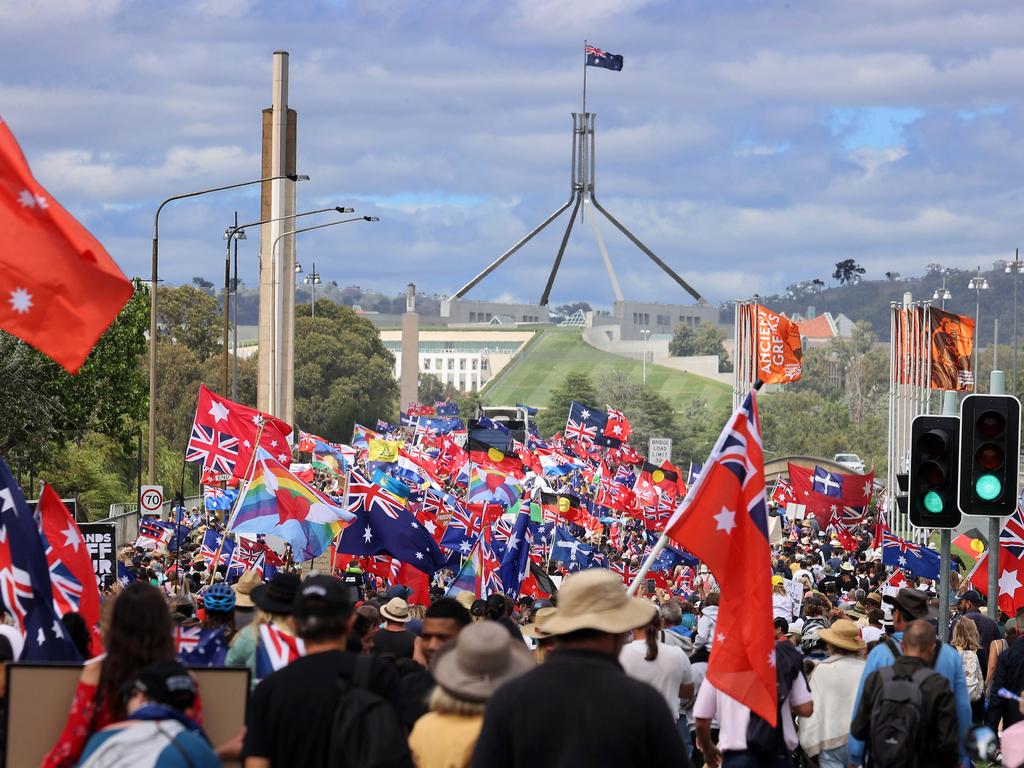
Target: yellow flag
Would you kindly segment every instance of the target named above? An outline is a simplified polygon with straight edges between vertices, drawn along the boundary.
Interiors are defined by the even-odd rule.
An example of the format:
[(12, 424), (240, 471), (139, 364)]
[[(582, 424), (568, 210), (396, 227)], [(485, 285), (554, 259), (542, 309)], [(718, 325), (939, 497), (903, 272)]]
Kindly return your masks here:
[(367, 460), (370, 461), (390, 463), (397, 461), (402, 442), (383, 439), (370, 439), (368, 442), (368, 453)]

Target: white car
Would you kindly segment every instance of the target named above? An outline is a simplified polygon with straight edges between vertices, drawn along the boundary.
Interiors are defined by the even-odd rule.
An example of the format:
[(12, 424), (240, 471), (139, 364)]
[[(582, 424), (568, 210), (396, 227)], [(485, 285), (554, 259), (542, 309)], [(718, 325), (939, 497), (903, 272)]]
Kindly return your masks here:
[(857, 454), (849, 453), (840, 453), (835, 455), (833, 461), (849, 469), (858, 473), (863, 473), (866, 468), (864, 463)]

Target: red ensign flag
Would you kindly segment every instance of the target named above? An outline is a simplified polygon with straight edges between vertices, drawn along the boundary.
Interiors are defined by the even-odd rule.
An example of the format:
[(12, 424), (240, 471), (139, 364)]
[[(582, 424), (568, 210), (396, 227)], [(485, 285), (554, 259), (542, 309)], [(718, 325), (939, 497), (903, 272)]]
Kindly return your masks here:
[(774, 725), (776, 721), (776, 680), (770, 556), (762, 445), (755, 396), (752, 390), (726, 425), (688, 498), (667, 523), (665, 533), (710, 567), (720, 587), (720, 609), (706, 677), (721, 691), (734, 698)]
[(73, 374), (77, 372), (101, 336), (131, 296), (133, 287), (101, 244), (46, 192), (33, 177), (28, 165), (7, 125), (0, 118), (0, 328), (18, 337), (53, 359)]

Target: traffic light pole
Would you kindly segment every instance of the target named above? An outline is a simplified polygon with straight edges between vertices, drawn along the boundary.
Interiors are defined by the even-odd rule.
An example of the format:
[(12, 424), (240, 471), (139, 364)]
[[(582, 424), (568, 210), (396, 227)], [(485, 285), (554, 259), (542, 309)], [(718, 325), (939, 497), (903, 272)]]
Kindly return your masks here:
[[(950, 616), (950, 568), (951, 546), (951, 529), (940, 529), (940, 572), (938, 618), (937, 624), (939, 637), (944, 641), (948, 641), (948, 635)], [(943, 391), (942, 400), (942, 416), (958, 416), (958, 400), (956, 391)]]
[[(988, 616), (994, 620), (998, 621), (998, 593), (1000, 546), (1000, 528), (1002, 517), (990, 517), (988, 535), (988, 583), (987, 606)], [(1000, 370), (993, 370), (990, 375), (990, 395), (1005, 395), (1005, 372)]]

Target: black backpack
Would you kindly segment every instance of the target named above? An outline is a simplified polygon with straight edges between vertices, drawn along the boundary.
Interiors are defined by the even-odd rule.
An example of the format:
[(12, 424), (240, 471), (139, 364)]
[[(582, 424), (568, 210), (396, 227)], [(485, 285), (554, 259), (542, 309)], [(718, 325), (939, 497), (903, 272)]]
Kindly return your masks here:
[(370, 689), (373, 656), (359, 655), (356, 659), (354, 672), (351, 681), (340, 676), (338, 683), (341, 690), (341, 697), (334, 714), (331, 742), (331, 765), (337, 768), (411, 768), (412, 762), (404, 730), (390, 704)]
[(917, 766), (923, 739), (921, 731), (923, 712), (921, 685), (932, 675), (937, 673), (926, 667), (916, 670), (911, 677), (896, 675), (892, 666), (878, 670), (881, 686), (872, 704), (871, 711), (871, 730), (868, 737), (869, 764), (875, 768), (913, 768)]
[(802, 674), (803, 656), (794, 646), (787, 642), (776, 642), (777, 705), (776, 726), (772, 726), (759, 715), (751, 712), (746, 735), (748, 751), (764, 757), (776, 757), (790, 753), (783, 738), (782, 709), (798, 675)]

